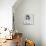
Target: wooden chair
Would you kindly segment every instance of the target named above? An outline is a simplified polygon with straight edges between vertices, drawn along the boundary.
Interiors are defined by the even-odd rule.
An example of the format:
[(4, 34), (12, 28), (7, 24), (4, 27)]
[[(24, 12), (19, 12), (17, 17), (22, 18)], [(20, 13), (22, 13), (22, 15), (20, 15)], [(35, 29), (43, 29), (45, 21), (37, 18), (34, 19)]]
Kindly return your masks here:
[(22, 33), (15, 33), (14, 39), (15, 39), (16, 46), (21, 46), (22, 44)]

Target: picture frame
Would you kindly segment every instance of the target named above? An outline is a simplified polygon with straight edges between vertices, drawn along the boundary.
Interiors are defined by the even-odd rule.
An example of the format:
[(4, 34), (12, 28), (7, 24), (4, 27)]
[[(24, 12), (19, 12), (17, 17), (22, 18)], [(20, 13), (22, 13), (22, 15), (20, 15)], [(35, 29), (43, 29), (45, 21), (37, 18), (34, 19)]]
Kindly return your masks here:
[(33, 25), (34, 23), (34, 16), (33, 15), (29, 15), (27, 14), (24, 19), (24, 25)]

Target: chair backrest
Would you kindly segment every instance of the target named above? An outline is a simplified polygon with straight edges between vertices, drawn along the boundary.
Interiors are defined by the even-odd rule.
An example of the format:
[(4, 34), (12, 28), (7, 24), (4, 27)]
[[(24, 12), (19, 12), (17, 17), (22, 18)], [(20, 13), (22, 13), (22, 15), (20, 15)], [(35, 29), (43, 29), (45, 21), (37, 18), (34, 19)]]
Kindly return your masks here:
[(15, 33), (15, 34), (14, 38), (15, 37), (16, 46), (21, 46), (22, 44), (22, 33)]

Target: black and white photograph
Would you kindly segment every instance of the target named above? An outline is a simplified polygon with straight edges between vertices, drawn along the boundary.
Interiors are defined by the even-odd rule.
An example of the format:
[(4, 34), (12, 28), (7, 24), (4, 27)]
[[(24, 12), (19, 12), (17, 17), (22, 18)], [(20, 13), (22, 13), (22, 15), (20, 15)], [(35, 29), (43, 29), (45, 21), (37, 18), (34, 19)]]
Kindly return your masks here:
[(24, 22), (25, 25), (33, 25), (34, 23), (34, 16), (32, 15), (28, 15), (28, 13), (25, 17)]

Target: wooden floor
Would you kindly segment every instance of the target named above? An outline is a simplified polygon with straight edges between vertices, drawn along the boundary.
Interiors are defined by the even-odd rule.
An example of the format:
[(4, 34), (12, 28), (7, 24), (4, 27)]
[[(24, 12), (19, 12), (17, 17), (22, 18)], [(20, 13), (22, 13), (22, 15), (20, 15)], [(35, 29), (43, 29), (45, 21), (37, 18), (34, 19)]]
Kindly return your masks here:
[(11, 40), (5, 40), (7, 41), (0, 45), (1, 46), (16, 46), (15, 43), (15, 39)]

